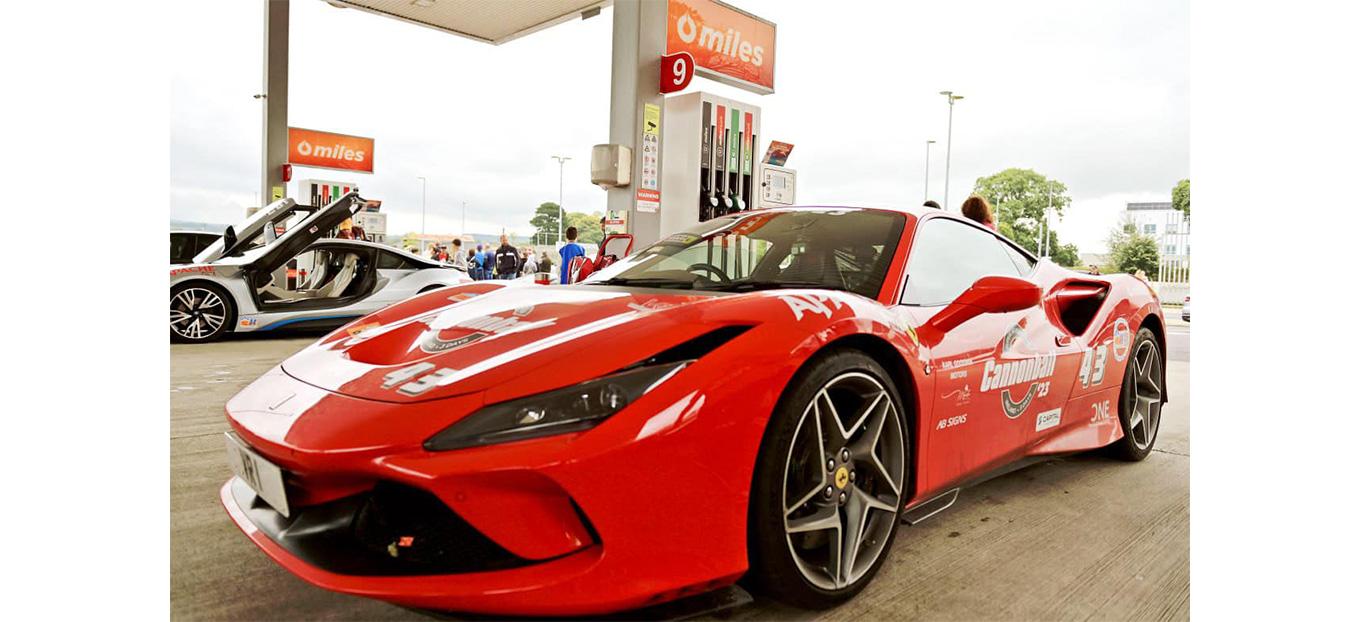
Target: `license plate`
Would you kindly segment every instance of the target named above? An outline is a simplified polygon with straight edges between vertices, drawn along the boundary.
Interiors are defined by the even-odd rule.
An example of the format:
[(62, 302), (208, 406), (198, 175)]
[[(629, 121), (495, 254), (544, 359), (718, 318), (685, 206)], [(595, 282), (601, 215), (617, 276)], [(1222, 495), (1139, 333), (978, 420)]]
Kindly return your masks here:
[(282, 469), (269, 461), (245, 445), (234, 433), (229, 432), (225, 434), (229, 464), (234, 474), (249, 486), (269, 505), (286, 517), (290, 515), (284, 485)]

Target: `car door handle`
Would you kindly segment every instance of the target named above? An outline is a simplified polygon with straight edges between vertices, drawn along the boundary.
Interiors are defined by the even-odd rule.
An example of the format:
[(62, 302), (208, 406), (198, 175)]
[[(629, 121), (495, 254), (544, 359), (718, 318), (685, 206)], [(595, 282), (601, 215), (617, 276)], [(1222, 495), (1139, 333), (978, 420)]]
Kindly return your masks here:
[(1059, 335), (1055, 337), (1056, 346), (1061, 347), (1066, 347), (1072, 345), (1073, 340), (1070, 336), (1066, 335)]

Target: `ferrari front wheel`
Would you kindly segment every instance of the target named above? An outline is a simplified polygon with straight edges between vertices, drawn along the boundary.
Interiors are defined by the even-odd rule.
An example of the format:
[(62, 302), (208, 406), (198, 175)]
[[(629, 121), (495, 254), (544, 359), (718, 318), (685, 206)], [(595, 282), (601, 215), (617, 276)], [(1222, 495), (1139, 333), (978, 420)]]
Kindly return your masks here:
[(846, 601), (864, 588), (885, 561), (899, 522), (908, 469), (908, 435), (899, 394), (885, 370), (873, 359), (857, 350), (840, 350), (822, 356), (797, 374), (790, 386), (797, 387), (783, 399), (773, 415), (758, 458), (752, 492), (750, 536), (753, 581), (758, 588), (777, 599), (799, 607), (821, 609)]
[(169, 312), (170, 336), (173, 343), (200, 343), (216, 340), (230, 330), (235, 314), (234, 304), (227, 293), (217, 286), (198, 283), (177, 285), (170, 291), (170, 307)]
[(1164, 391), (1164, 369), (1158, 342), (1152, 332), (1145, 327), (1139, 329), (1133, 341), (1130, 358), (1127, 363), (1120, 395), (1118, 411), (1123, 437), (1108, 447), (1110, 452), (1116, 458), (1131, 461), (1141, 461), (1150, 453), (1156, 440), (1160, 425)]

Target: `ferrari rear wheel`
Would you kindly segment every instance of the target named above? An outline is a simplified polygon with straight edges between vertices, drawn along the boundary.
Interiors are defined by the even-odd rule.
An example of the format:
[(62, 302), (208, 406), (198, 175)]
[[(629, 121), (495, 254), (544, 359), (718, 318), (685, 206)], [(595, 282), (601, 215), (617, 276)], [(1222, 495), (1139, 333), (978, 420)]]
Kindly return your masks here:
[(887, 557), (899, 521), (909, 464), (906, 426), (899, 394), (882, 366), (860, 351), (840, 350), (821, 357), (796, 375), (791, 385), (797, 388), (781, 402), (771, 420), (758, 460), (753, 487), (751, 524), (752, 582), (773, 597), (799, 607), (818, 609), (833, 606), (854, 596), (867, 585)]
[(1119, 400), (1119, 417), (1124, 437), (1110, 446), (1112, 456), (1129, 461), (1141, 461), (1150, 453), (1155, 443), (1159, 429), (1165, 388), (1162, 355), (1154, 334), (1144, 326), (1136, 334), (1131, 350), (1132, 354), (1127, 364)]
[(170, 335), (173, 343), (200, 343), (216, 340), (229, 331), (235, 319), (235, 307), (229, 295), (218, 286), (200, 283), (190, 283), (173, 287), (170, 294)]

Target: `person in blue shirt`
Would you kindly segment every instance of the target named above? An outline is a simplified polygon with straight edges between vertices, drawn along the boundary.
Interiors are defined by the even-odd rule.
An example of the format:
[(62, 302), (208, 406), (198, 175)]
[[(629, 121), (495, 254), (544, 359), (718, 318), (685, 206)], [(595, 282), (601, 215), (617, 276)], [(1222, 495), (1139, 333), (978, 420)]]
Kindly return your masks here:
[(577, 257), (585, 255), (584, 248), (576, 242), (578, 234), (577, 228), (573, 226), (567, 228), (566, 232), (567, 244), (563, 245), (559, 251), (561, 258), (561, 262), (559, 266), (561, 284), (567, 284), (572, 260)]
[(476, 251), (474, 258), (475, 269), (472, 277), (476, 280), (484, 280), (485, 278), (486, 255), (482, 244), (478, 244), (476, 247)]

